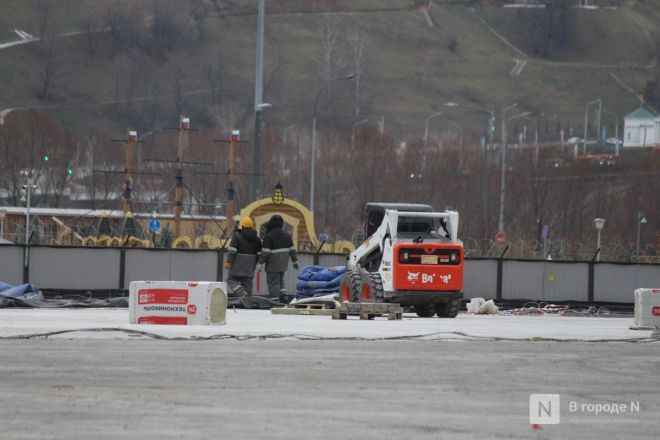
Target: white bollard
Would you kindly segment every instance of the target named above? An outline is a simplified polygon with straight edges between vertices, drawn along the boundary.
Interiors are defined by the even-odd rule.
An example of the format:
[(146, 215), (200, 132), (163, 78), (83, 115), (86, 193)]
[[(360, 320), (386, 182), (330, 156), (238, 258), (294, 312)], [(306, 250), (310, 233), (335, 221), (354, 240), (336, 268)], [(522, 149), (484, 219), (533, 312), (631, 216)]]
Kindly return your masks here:
[(195, 282), (173, 281), (135, 281), (130, 283), (129, 296), (129, 323), (134, 324), (162, 324), (185, 325), (224, 325), (226, 320), (227, 300), (227, 290), (225, 282)]
[(640, 288), (635, 290), (634, 294), (635, 298), (635, 306), (634, 325), (637, 327), (660, 327), (660, 289), (656, 288)]

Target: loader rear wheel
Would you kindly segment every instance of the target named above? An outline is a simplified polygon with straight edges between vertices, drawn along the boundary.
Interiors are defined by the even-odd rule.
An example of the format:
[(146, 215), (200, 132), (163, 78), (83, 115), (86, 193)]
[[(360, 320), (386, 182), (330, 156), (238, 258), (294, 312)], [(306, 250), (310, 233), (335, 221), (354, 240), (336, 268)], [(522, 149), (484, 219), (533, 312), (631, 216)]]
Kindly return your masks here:
[(379, 273), (370, 272), (365, 274), (366, 275), (361, 283), (360, 294), (360, 300), (363, 302), (373, 302), (380, 303), (384, 302), (383, 286), (382, 279)]
[(461, 303), (459, 299), (453, 299), (446, 303), (436, 304), (435, 310), (438, 317), (443, 318), (454, 318), (458, 315)]
[(367, 278), (362, 284), (360, 290), (360, 301), (363, 302), (372, 302), (373, 297), (373, 293), (371, 284), (369, 280)]
[(356, 271), (351, 270), (347, 270), (343, 277), (341, 282), (340, 289), (339, 302), (360, 302), (361, 275)]
[(419, 317), (428, 318), (430, 318), (434, 316), (436, 312), (432, 305), (418, 305), (416, 306), (415, 307), (415, 311)]
[(374, 297), (374, 302), (379, 303), (384, 302), (384, 295), (383, 284), (381, 276), (379, 273), (369, 273), (368, 277), (371, 288), (372, 293)]

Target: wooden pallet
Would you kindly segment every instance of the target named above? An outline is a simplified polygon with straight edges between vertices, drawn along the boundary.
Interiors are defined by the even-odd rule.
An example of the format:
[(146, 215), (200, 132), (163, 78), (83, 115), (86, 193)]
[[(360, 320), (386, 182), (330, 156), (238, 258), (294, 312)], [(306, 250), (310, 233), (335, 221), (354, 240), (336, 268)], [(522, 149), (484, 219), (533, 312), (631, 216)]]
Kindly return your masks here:
[(639, 330), (652, 331), (656, 331), (660, 330), (660, 327), (648, 326), (636, 326), (634, 325), (629, 327), (630, 330)]
[(296, 304), (290, 304), (289, 307), (292, 307), (296, 309), (333, 309), (335, 308), (331, 305), (327, 303), (298, 303)]
[(327, 316), (332, 315), (334, 311), (329, 304), (316, 304), (311, 303), (307, 304), (293, 304), (287, 307), (276, 308), (272, 308), (271, 311), (272, 314), (298, 315), (318, 315)]
[(401, 320), (402, 318), (403, 309), (398, 303), (359, 303), (345, 302), (333, 311), (332, 319), (347, 319), (348, 316), (358, 316), (363, 320), (373, 319), (377, 316), (387, 315), (388, 320)]

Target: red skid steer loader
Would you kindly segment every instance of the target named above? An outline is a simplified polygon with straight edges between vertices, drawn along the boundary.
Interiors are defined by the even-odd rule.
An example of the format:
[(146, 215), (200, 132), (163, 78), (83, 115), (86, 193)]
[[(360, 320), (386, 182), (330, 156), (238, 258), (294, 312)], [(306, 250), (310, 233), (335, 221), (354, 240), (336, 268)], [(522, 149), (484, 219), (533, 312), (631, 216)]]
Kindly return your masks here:
[(459, 214), (454, 211), (435, 212), (431, 206), (416, 204), (368, 203), (366, 207), (365, 230), (366, 241), (348, 256), (346, 273), (340, 287), (340, 302), (383, 302), (398, 303), (404, 306), (414, 306), (415, 312), (421, 317), (456, 317), (463, 297), (463, 245), (457, 236)]

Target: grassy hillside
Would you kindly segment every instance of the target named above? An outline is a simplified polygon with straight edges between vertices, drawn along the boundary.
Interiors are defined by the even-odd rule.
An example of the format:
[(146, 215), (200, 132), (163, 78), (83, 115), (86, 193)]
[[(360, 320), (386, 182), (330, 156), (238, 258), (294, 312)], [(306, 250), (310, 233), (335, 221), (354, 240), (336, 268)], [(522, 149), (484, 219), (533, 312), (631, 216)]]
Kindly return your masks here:
[[(571, 20), (571, 44), (547, 59), (535, 56), (520, 29), (521, 11), (487, 6), (433, 3), (430, 13), (435, 27), (429, 27), (421, 11), (343, 13), (335, 15), (341, 36), (337, 47), (339, 71), (350, 72), (350, 53), (341, 35), (349, 26), (363, 28), (367, 37), (364, 115), (385, 115), (387, 129), (399, 138), (421, 134), (426, 116), (442, 108), (442, 103), (451, 100), (498, 109), (513, 102), (536, 113), (544, 125), (579, 127), (586, 102), (602, 96), (608, 109), (622, 116), (637, 105), (636, 99), (612, 78), (612, 73), (638, 92), (658, 68), (645, 67), (653, 57), (660, 18), (660, 6), (652, 0), (639, 1), (634, 8), (575, 12)], [(101, 31), (96, 54), (90, 56), (85, 35), (57, 39), (57, 71), (48, 100), (37, 98), (44, 61), (37, 42), (0, 51), (0, 107), (54, 106), (57, 116), (78, 130), (100, 125), (114, 131), (128, 124), (131, 115), (121, 109), (129, 95), (135, 101), (131, 106), (132, 115), (140, 114), (141, 125), (157, 127), (175, 118), (175, 77), (183, 83), (185, 111), (194, 115), (198, 121), (211, 123), (208, 110), (211, 103), (204, 71), (215, 62), (222, 65), (225, 72), (222, 87), (223, 102), (233, 101), (246, 117), (252, 102), (256, 19), (255, 15), (219, 16), (212, 2), (198, 1), (186, 5), (204, 11), (203, 38), (177, 46), (158, 59), (133, 49), (110, 56), (110, 36)], [(321, 83), (318, 76), (319, 33), (329, 15), (316, 14), (280, 14), (267, 17), (266, 68), (268, 85), (265, 99), (276, 107), (268, 113), (272, 123), (283, 127), (291, 122), (305, 123), (313, 103), (313, 98)], [(105, 15), (104, 5), (97, 1), (60, 0), (52, 3), (52, 28), (62, 32), (83, 28), (89, 14)], [(14, 27), (38, 34), (37, 1), (7, 1), (0, 19), (0, 41), (15, 40)], [(333, 122), (348, 128), (357, 119), (352, 116), (350, 85), (333, 86)], [(449, 109), (438, 125), (460, 120), (466, 131), (479, 132), (482, 117)], [(406, 7), (414, 2), (403, 0), (344, 0), (352, 9)], [(491, 31), (489, 27), (527, 54), (527, 64), (519, 77), (509, 75), (516, 59), (525, 59)], [(224, 7), (254, 6), (257, 1), (214, 2)], [(145, 1), (134, 3), (148, 15), (152, 3)]]

